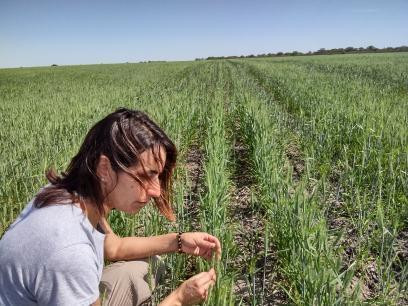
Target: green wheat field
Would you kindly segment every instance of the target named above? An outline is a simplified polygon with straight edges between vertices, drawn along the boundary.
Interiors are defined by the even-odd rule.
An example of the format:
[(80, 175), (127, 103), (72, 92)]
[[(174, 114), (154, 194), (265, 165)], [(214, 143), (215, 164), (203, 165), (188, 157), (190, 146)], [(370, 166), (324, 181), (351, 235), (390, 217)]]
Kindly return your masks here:
[(166, 275), (153, 294), (156, 302), (189, 277), (212, 266), (216, 268), (218, 280), (205, 305), (407, 305), (408, 298), (408, 53), (308, 56), (210, 61), (147, 63), (7, 69), (0, 69), (1, 158), (0, 163), (0, 237), (45, 182), (44, 172), (51, 166), (62, 172), (78, 149), (86, 133), (94, 123), (121, 106), (145, 111), (169, 134), (178, 147), (179, 159), (174, 178), (173, 204), (177, 212), (177, 223), (169, 223), (149, 205), (135, 217), (115, 211), (110, 217), (111, 226), (120, 235), (153, 235), (175, 231), (206, 231), (219, 237), (223, 247), (222, 261), (210, 262), (178, 254), (165, 256)]

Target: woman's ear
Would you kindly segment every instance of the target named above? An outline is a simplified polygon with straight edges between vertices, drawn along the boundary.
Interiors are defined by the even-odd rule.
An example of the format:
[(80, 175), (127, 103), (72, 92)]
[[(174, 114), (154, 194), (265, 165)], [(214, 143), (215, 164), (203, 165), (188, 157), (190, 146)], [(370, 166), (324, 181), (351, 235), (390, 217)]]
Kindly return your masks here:
[(108, 157), (102, 154), (99, 158), (98, 164), (97, 166), (96, 173), (99, 179), (102, 183), (103, 185), (108, 186), (112, 185), (115, 174), (112, 168), (110, 161)]

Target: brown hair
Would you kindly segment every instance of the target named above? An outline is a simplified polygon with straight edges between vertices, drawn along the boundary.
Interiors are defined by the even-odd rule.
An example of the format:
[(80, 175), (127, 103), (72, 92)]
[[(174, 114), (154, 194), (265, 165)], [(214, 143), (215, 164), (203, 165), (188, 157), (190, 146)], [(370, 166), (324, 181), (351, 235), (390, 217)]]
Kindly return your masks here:
[[(175, 218), (170, 202), (171, 188), (171, 177), (175, 166), (177, 155), (176, 147), (166, 134), (143, 112), (124, 108), (120, 108), (95, 124), (87, 134), (76, 156), (74, 156), (65, 172), (58, 176), (53, 169), (47, 170), (46, 177), (51, 184), (40, 191), (34, 200), (34, 205), (39, 208), (54, 204), (70, 201), (74, 202), (82, 198), (88, 199), (95, 204), (100, 214), (104, 214), (103, 202), (105, 198), (100, 185), (100, 178), (96, 175), (96, 170), (100, 156), (104, 155), (109, 158), (112, 168), (116, 172), (123, 171), (140, 181), (128, 168), (138, 164), (140, 160), (139, 156), (144, 150), (152, 149), (154, 153), (156, 148), (164, 147), (166, 152), (166, 161), (162, 172), (159, 176), (161, 187), (161, 196), (154, 199), (157, 209), (168, 219), (174, 222)], [(157, 154), (154, 154), (157, 162)]]

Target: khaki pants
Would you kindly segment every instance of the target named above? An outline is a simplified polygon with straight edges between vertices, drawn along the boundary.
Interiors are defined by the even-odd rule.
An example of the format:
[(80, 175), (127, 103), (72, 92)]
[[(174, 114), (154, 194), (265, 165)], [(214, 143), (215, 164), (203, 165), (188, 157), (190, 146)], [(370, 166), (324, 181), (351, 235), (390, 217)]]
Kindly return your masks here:
[(102, 278), (100, 284), (100, 290), (102, 298), (102, 305), (107, 306), (116, 306), (139, 305), (149, 300), (156, 284), (163, 273), (164, 267), (163, 263), (159, 256), (154, 256), (147, 259), (143, 259), (134, 261), (120, 261), (109, 265), (104, 268)]

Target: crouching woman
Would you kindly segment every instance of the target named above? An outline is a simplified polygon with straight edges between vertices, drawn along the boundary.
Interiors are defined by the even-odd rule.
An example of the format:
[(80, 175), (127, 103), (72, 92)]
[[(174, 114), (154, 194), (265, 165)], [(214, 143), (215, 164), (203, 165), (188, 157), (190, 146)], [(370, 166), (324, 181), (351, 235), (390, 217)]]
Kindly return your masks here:
[[(118, 237), (107, 223), (107, 218), (112, 210), (135, 214), (153, 199), (158, 210), (169, 220), (175, 219), (169, 200), (172, 173), (176, 162), (176, 148), (166, 134), (144, 113), (127, 109), (119, 109), (94, 125), (88, 133), (77, 155), (73, 157), (66, 171), (59, 175), (52, 171), (47, 172), (48, 183), (25, 208), (0, 240), (0, 305), (100, 305), (99, 287), (107, 294), (103, 303), (107, 305), (139, 305), (149, 298), (151, 293), (147, 281), (147, 262), (141, 259), (166, 253), (179, 252), (210, 258), (214, 253), (219, 257), (221, 253), (220, 243), (216, 237), (206, 233), (173, 233), (150, 237)], [(162, 301), (160, 305), (191, 305), (206, 299), (210, 287), (216, 280), (215, 270), (211, 269), (189, 279)], [(115, 263), (104, 268), (104, 258)]]

